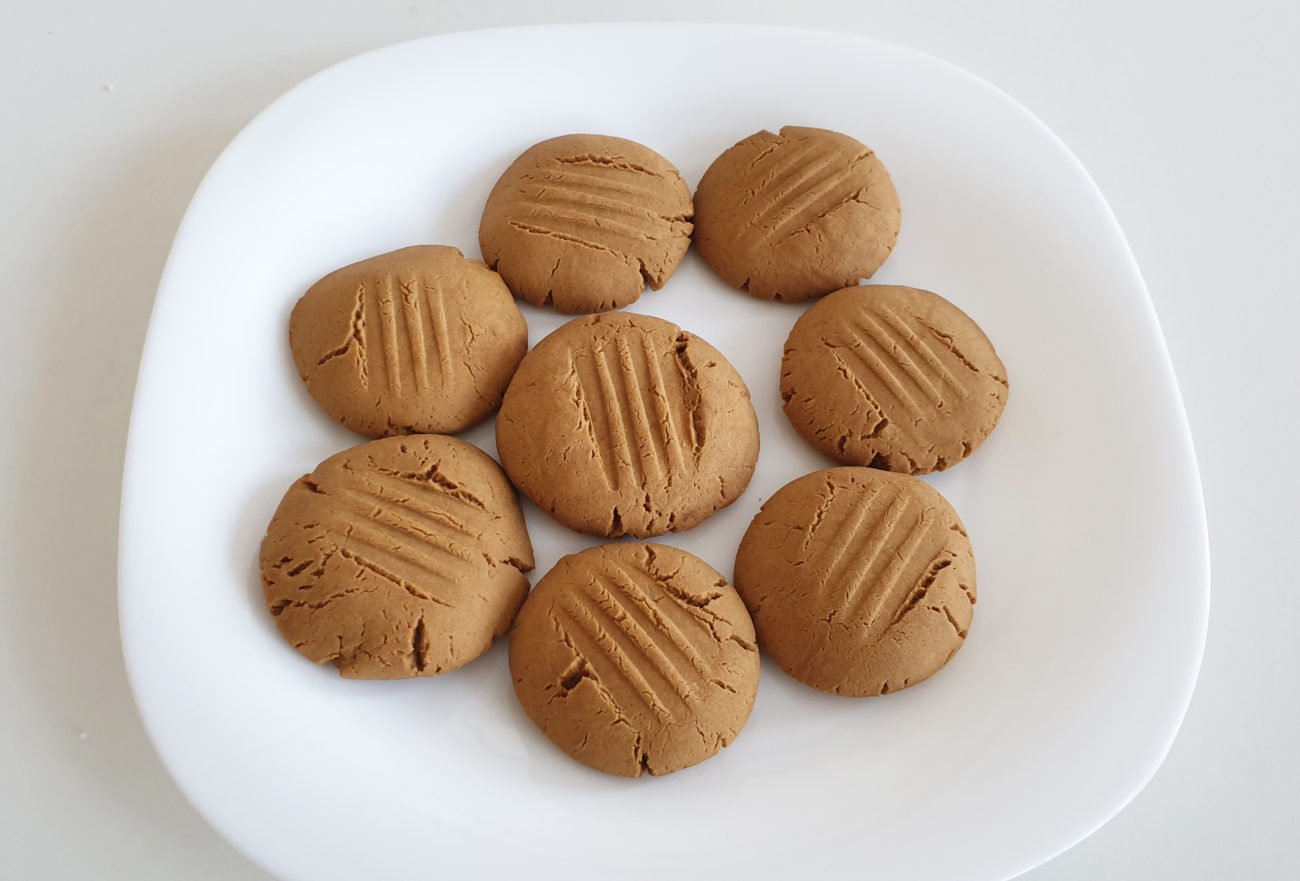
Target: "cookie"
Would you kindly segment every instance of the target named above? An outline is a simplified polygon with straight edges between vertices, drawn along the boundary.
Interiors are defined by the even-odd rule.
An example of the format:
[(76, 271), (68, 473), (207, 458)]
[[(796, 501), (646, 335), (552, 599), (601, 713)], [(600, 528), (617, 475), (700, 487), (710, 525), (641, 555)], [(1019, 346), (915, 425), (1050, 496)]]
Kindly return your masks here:
[(817, 297), (872, 276), (891, 253), (900, 229), (900, 205), (891, 178), (873, 151), (849, 136), (822, 129), (787, 126), (778, 135), (763, 130), (728, 149), (713, 162), (700, 181), (695, 196), (695, 243), (705, 261), (729, 284), (762, 299), (801, 301)]
[(449, 246), (413, 246), (364, 260), (331, 273), (311, 287), (294, 308), (290, 321), (290, 345), (297, 368), (311, 395), (330, 416), (355, 432), (370, 437), (412, 433), (452, 433), (472, 427), (494, 411), (527, 348), (527, 324), (498, 274)]
[(917, 478), (860, 467), (840, 467), (808, 474), (784, 486), (761, 507), (740, 544), (735, 564), (735, 585), (752, 614), (762, 650), (794, 678), (819, 690), (853, 696), (883, 695), (919, 683), (943, 667), (963, 644), (971, 624), (976, 595), (974, 561), (970, 543), (957, 514), (938, 492)]
[(495, 637), (504, 635), (529, 588), (525, 573), (533, 567), (533, 551), (516, 495), (495, 461), (474, 446), (446, 436), (421, 435), (372, 441), (334, 455), (291, 486), (276, 511), (261, 546), (260, 565), (266, 603), (283, 638), (314, 663), (333, 663), (346, 678), (391, 679), (434, 675), (459, 668), (487, 650)]
[(549, 139), (528, 149), (508, 168), (491, 191), (481, 221), (479, 239), (485, 262), (500, 273), (514, 295), (537, 306), (550, 304), (561, 313), (592, 313), (626, 306), (639, 298), (646, 284), (658, 291), (677, 267), (689, 247), (693, 212), (690, 190), (675, 167), (666, 158), (635, 142), (608, 136), (577, 134)]
[(741, 495), (753, 474), (759, 448), (758, 423), (747, 388), (738, 373), (713, 346), (667, 321), (645, 315), (617, 313), (572, 320), (547, 337), (525, 358), (506, 395), (496, 424), (499, 458), (516, 487), (568, 528), (594, 535), (648, 537), (691, 528)]
[(1006, 370), (986, 336), (965, 313), (937, 294), (903, 286), (870, 285), (845, 288), (818, 302), (797, 321), (785, 344), (780, 383), (785, 412), (798, 433), (824, 453), (842, 463), (864, 465), (912, 474), (943, 470), (970, 455), (995, 428), (1009, 396)]
[(738, 595), (720, 574), (698, 558), (673, 546), (618, 542), (564, 557), (539, 583), (521, 610), (510, 638), (509, 657), (516, 695), (528, 716), (561, 750), (594, 769), (621, 776), (663, 775), (706, 760), (733, 741), (750, 716), (760, 674), (752, 621)]

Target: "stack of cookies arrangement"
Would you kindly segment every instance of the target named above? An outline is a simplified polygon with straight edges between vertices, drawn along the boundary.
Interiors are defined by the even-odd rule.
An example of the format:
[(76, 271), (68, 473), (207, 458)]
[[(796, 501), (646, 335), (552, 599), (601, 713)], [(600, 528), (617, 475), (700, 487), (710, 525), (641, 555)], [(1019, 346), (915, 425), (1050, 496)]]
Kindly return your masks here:
[[(288, 644), (314, 663), (330, 662), (347, 678), (391, 679), (445, 674), (477, 658), (507, 632), (513, 687), (527, 715), (561, 749), (588, 766), (616, 775), (664, 774), (701, 762), (732, 742), (751, 714), (763, 651), (791, 676), (816, 689), (852, 696), (884, 695), (924, 680), (945, 665), (966, 639), (976, 596), (973, 551), (960, 519), (941, 494), (913, 475), (946, 469), (972, 453), (998, 422), (1007, 398), (1006, 372), (986, 336), (961, 310), (935, 293), (907, 287), (863, 284), (890, 255), (900, 228), (900, 204), (887, 170), (872, 151), (846, 134), (790, 127), (747, 137), (715, 159), (693, 196), (674, 165), (645, 146), (609, 136), (573, 135), (548, 140), (522, 153), (491, 190), (479, 230), (484, 263), (442, 245), (413, 246), (338, 269), (311, 287), (293, 309), (289, 332), (292, 355), (311, 395), (332, 418), (371, 440), (332, 456), (288, 488), (261, 545), (261, 573), (268, 609)], [(794, 322), (779, 369), (784, 410), (800, 436), (842, 466), (807, 474), (782, 487), (758, 512), (737, 550), (733, 584), (699, 558), (666, 544), (618, 540), (565, 557), (528, 592), (534, 553), (515, 489), (568, 529), (607, 539), (648, 538), (693, 528), (744, 493), (759, 457), (759, 425), (744, 381), (719, 350), (683, 328), (651, 316), (614, 311), (665, 285), (692, 243), (721, 278), (758, 299), (817, 302)], [(581, 313), (532, 348), (516, 298), (565, 313)], [(454, 435), (499, 409), (496, 426), (499, 462)]]

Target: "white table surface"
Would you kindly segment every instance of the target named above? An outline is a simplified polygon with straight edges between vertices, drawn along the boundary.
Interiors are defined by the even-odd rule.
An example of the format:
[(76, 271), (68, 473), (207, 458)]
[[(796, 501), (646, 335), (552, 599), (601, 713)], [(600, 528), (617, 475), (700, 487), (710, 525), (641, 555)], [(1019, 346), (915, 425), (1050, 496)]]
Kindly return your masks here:
[(778, 23), (861, 33), (915, 47), (963, 66), (1017, 97), (1066, 141), (1098, 181), (1126, 232), (1152, 292), (1179, 377), (1201, 465), (1211, 530), (1213, 605), (1204, 669), (1183, 730), (1155, 780), (1120, 816), (1075, 849), (1024, 877), (1034, 880), (1300, 878), (1300, 588), (1292, 556), (1300, 526), (1300, 393), (1300, 51), (1300, 6), (1292, 2), (835, 2), (831, 0), (625, 3), (427, 2), (228, 0), (203, 4), (134, 0), (112, 4), (0, 0), (0, 414), (0, 784), (0, 878), (253, 880), (267, 877), (217, 837), (179, 795), (145, 738), (129, 695), (117, 633), (114, 565), (121, 463), (137, 362), (159, 273), (176, 226), (203, 172), (239, 128), (278, 94), (320, 68), (367, 49), (429, 33), (509, 24), (643, 18)]

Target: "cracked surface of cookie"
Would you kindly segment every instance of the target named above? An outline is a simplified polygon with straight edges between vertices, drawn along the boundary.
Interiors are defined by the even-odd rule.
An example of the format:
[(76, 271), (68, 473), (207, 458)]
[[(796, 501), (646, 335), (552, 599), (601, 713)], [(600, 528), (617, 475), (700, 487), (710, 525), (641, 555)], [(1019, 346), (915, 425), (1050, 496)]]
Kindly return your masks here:
[(498, 181), (489, 195), (478, 232), (485, 263), (500, 273), (513, 294), (537, 306), (550, 304), (561, 313), (592, 313), (622, 307), (638, 299), (646, 285), (658, 291), (680, 263), (689, 246), (693, 212), (690, 190), (676, 168), (660, 154), (629, 140), (599, 135), (573, 134), (542, 141), (519, 156)]
[(840, 467), (807, 474), (784, 486), (761, 507), (741, 542), (735, 563), (735, 586), (752, 614), (761, 649), (791, 676), (819, 690), (850, 696), (884, 695), (919, 683), (943, 667), (964, 643), (972, 619), (976, 593), (974, 558), (969, 540), (956, 512), (936, 490), (917, 478), (860, 467)]
[(357, 433), (370, 437), (412, 433), (454, 433), (472, 427), (494, 411), (527, 348), (527, 324), (500, 276), (450, 246), (413, 246), (370, 258), (333, 272), (312, 286), (296, 305), (290, 318), (290, 345), (297, 368), (312, 396), (330, 416)]
[(962, 310), (933, 292), (903, 286), (855, 285), (825, 297), (797, 320), (784, 346), (780, 384), (785, 413), (798, 433), (818, 449), (839, 462), (914, 474), (943, 470), (969, 456), (993, 431), (1008, 401), (1008, 382), (1005, 368), (984, 332)]
[(510, 638), (510, 666), (516, 694), (527, 715), (561, 750), (594, 769), (621, 776), (662, 775), (696, 764), (731, 744), (749, 717), (757, 691), (759, 662), (751, 619), (735, 590), (703, 560), (678, 549), (658, 544), (616, 543), (566, 556), (541, 580), (523, 607)]
[(533, 552), (517, 497), (499, 467), (489, 456), (470, 444), (445, 436), (418, 435), (372, 441), (333, 455), (290, 487), (274, 515), (261, 546), (260, 567), (266, 603), (283, 638), (315, 664), (333, 663), (346, 678), (393, 679), (433, 675), (459, 668), (487, 650), (494, 638), (504, 635), (527, 593)]
[(851, 137), (823, 129), (787, 126), (777, 134), (762, 130), (727, 149), (708, 167), (695, 192), (695, 243), (701, 255), (726, 282), (758, 298), (797, 301), (818, 297), (873, 275), (890, 254), (899, 234), (901, 216), (898, 197), (888, 172), (872, 150)]
[(572, 320), (541, 341), (525, 358), (507, 392), (497, 422), (497, 445), (503, 466), (518, 489), (565, 526), (602, 537), (648, 537), (691, 528), (740, 496), (753, 474), (759, 447), (757, 418), (743, 379), (719, 352), (703, 340), (662, 319), (631, 313), (613, 313)]

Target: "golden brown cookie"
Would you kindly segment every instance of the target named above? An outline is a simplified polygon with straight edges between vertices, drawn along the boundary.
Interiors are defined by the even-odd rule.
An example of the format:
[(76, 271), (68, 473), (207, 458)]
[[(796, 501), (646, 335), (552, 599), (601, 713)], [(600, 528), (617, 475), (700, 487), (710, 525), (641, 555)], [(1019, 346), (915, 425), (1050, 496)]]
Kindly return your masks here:
[(617, 313), (572, 320), (544, 339), (525, 359), (508, 390), (497, 421), (497, 445), (502, 464), (517, 487), (562, 524), (592, 535), (648, 537), (691, 528), (741, 495), (752, 476), (759, 450), (758, 424), (748, 390), (738, 373), (713, 346), (672, 324), (646, 315)]
[(639, 298), (646, 284), (658, 291), (677, 267), (689, 247), (693, 212), (690, 190), (673, 164), (649, 148), (622, 138), (577, 133), (544, 141), (522, 153), (495, 184), (486, 205), (478, 233), (486, 264), (497, 270), (515, 295), (534, 305), (552, 304), (561, 313), (590, 313), (626, 306)]
[(469, 428), (490, 414), (497, 406), (527, 346), (527, 324), (501, 278), (478, 261), (467, 259), (455, 248), (431, 245), (410, 247), (364, 260), (333, 272), (312, 286), (294, 308), (290, 322), (290, 346), (299, 372), (313, 397), (329, 415), (357, 433), (371, 437), (410, 433), (451, 433)]
[(965, 458), (992, 432), (1007, 402), (1008, 386), (1005, 368), (984, 333), (966, 314), (945, 299), (929, 291), (899, 286), (869, 285), (845, 288), (818, 302), (797, 321), (786, 342), (780, 384), (786, 414), (799, 434), (827, 455), (839, 461), (916, 474), (942, 470)]
[(491, 457), (469, 444), (446, 436), (420, 435), (372, 441), (334, 455), (293, 484), (278, 507), (261, 546), (260, 566), (266, 602), (281, 634), (296, 650), (315, 663), (333, 662), (347, 678), (390, 679), (432, 675), (457, 669), (485, 652), (494, 638), (505, 634), (528, 589), (527, 573), (533, 566), (532, 548), (515, 492)]
[(900, 229), (900, 205), (891, 178), (873, 151), (847, 135), (821, 129), (787, 126), (778, 135), (762, 130), (723, 152), (703, 175), (695, 194), (695, 241), (701, 255), (726, 282), (759, 298), (792, 301), (812, 299), (872, 276), (891, 253)]
[(539, 583), (521, 610), (510, 638), (510, 665), (517, 698), (532, 721), (562, 750), (592, 768), (621, 776), (663, 775), (704, 761), (732, 742), (748, 719), (756, 694), (760, 668), (752, 622), (738, 595), (720, 574), (697, 557), (670, 546), (618, 542), (564, 557)]
[(784, 486), (763, 505), (742, 540), (736, 559), (735, 585), (754, 618), (760, 646), (791, 676), (819, 690), (854, 696), (881, 695), (917, 684), (943, 667), (964, 642), (972, 620), (975, 597), (975, 567), (970, 543), (958, 516), (940, 494), (920, 479), (861, 467), (840, 467), (808, 474)]

